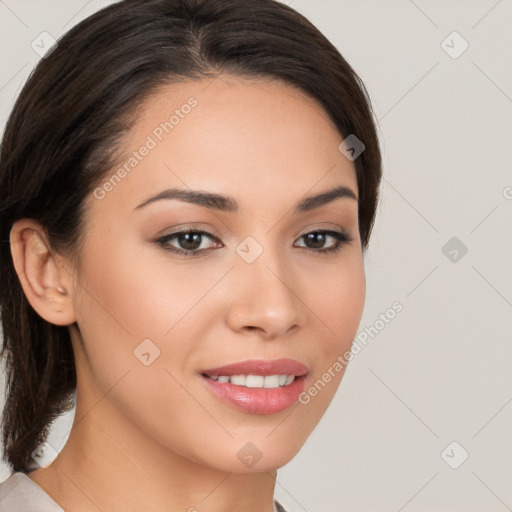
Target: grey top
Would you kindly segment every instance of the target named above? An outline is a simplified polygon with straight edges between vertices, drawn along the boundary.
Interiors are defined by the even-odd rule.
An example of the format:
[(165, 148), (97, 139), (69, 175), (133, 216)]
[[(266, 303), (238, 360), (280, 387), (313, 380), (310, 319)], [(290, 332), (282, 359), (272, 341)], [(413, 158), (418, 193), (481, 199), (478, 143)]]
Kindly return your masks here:
[(0, 486), (0, 512), (65, 512), (49, 495), (23, 472), (13, 472)]
[[(0, 484), (0, 512), (65, 512), (54, 500), (25, 473), (21, 472), (13, 472), (4, 482)], [(274, 512), (287, 512), (278, 501), (274, 499)]]

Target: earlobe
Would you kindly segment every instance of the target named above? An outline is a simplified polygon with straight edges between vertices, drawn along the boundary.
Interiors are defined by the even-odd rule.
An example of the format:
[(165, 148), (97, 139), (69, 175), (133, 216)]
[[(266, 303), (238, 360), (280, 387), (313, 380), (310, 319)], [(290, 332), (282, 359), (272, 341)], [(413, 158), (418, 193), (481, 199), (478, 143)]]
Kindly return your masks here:
[(45, 231), (41, 224), (32, 219), (22, 219), (13, 224), (10, 234), (10, 245), (14, 266), (27, 299), (36, 312), (43, 318), (49, 322), (58, 325), (69, 325), (74, 323), (76, 319), (72, 298), (69, 293), (72, 276), (63, 268), (62, 259), (50, 249)]

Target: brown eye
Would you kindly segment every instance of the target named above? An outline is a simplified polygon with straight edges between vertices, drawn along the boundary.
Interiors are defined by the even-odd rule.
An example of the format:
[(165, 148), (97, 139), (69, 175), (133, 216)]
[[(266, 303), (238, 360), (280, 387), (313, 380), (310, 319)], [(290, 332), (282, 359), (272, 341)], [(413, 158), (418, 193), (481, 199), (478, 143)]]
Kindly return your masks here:
[[(166, 250), (173, 252), (182, 256), (194, 256), (202, 254), (205, 251), (209, 248), (200, 248), (205, 238), (207, 238), (220, 242), (214, 235), (202, 230), (183, 230), (165, 236), (158, 239), (156, 242)], [(168, 243), (172, 240), (176, 240), (178, 246)]]
[[(331, 253), (339, 251), (344, 244), (349, 243), (352, 239), (349, 234), (343, 231), (321, 230), (323, 231), (315, 231), (305, 234), (300, 238), (306, 240), (306, 248), (318, 253)], [(336, 242), (333, 246), (327, 248), (323, 248), (326, 242), (330, 238), (334, 238)]]
[(203, 235), (198, 233), (182, 233), (176, 237), (177, 241), (180, 246), (186, 250), (194, 250), (199, 248), (201, 244)]

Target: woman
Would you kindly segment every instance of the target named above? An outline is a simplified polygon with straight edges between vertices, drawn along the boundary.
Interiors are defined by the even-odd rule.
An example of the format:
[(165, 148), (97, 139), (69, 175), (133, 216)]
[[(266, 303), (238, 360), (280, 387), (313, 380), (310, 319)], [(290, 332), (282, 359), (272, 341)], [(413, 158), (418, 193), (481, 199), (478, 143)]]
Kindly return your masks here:
[[(381, 172), (381, 158), (371, 105), (363, 83), (331, 43), (302, 15), (275, 0), (125, 0), (99, 11), (73, 28), (39, 64), (23, 89), (8, 122), (0, 154), (1, 304), (8, 391), (3, 417), (4, 457), (14, 472), (0, 487), (0, 503), (7, 510), (139, 510), (262, 511), (285, 510), (273, 497), (277, 470), (295, 456), (327, 409), (344, 373), (340, 355), (348, 353), (362, 314), (365, 291), (363, 258), (375, 216)], [(75, 418), (68, 440), (52, 464), (41, 468), (36, 459), (52, 421), (75, 405)]]

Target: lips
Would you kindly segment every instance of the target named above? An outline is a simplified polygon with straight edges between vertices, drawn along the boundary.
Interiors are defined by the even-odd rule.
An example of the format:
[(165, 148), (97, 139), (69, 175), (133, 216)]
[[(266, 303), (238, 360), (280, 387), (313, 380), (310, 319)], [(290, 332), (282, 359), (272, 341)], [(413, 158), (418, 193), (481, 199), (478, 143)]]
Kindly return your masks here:
[(219, 367), (203, 370), (202, 373), (209, 376), (253, 375), (269, 376), (272, 375), (291, 375), (300, 376), (304, 375), (308, 372), (308, 368), (303, 364), (297, 361), (290, 359), (279, 359), (277, 360), (248, 360)]
[(280, 359), (278, 360), (250, 360), (231, 364), (220, 367), (207, 369), (202, 372), (202, 379), (210, 391), (224, 402), (245, 412), (256, 414), (274, 414), (287, 408), (297, 401), (298, 397), (304, 388), (308, 368), (303, 364), (291, 359)]

